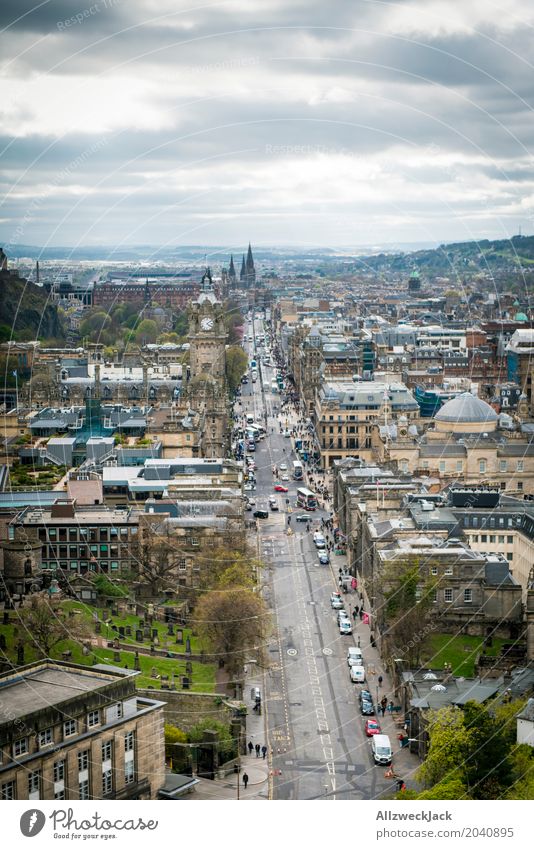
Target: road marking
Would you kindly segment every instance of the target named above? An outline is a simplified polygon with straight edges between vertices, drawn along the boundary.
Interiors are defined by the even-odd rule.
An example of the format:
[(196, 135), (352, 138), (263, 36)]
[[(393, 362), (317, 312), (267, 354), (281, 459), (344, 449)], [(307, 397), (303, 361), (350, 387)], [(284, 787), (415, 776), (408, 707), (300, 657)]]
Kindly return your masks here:
[(333, 650), (327, 647), (325, 647), (324, 649), (323, 647), (322, 653), (327, 656), (331, 656), (333, 654)]
[(296, 656), (298, 653), (297, 649), (292, 648), (287, 650), (287, 654), (290, 656)]

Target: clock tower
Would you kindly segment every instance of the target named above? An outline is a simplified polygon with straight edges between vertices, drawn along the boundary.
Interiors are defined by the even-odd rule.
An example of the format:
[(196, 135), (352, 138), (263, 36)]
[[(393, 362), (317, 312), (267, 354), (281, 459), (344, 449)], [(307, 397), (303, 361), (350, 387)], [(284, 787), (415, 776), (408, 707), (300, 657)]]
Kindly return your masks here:
[(199, 450), (202, 457), (217, 458), (226, 456), (229, 439), (229, 402), (226, 381), (226, 348), (227, 332), (224, 320), (224, 311), (222, 303), (216, 298), (209, 267), (202, 277), (201, 290), (198, 299), (191, 304), (189, 310), (189, 333), (190, 379), (183, 399), (189, 408), (199, 413), (201, 417)]
[(222, 304), (217, 299), (214, 293), (210, 269), (208, 268), (203, 276), (201, 284), (201, 291), (197, 301), (193, 302), (190, 307), (189, 314), (190, 323), (188, 336), (190, 347), (190, 361), (191, 377), (195, 378), (202, 375), (211, 377), (222, 387), (225, 381), (226, 341), (227, 335)]

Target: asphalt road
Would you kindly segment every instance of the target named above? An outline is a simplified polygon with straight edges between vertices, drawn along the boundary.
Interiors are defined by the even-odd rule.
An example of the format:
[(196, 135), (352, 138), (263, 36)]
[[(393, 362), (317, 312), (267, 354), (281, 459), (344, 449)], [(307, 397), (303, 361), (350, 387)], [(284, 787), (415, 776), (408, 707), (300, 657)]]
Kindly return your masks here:
[[(359, 624), (354, 636), (340, 636), (335, 613), (330, 606), (330, 593), (337, 589), (335, 578), (339, 564), (334, 556), (332, 566), (320, 566), (312, 537), (304, 525), (295, 522), (296, 482), (284, 482), (290, 493), (278, 495), (279, 512), (270, 512), (268, 520), (258, 520), (260, 556), (269, 566), (264, 577), (264, 595), (272, 610), (274, 628), (268, 647), (270, 662), (266, 675), (264, 700), (273, 774), (273, 798), (278, 799), (373, 799), (392, 795), (392, 781), (384, 778), (385, 768), (373, 765), (369, 741), (364, 732), (364, 719), (359, 712), (357, 695), (359, 687), (350, 681), (346, 659), (348, 645), (355, 645), (359, 629), (364, 658), (368, 628)], [(262, 422), (264, 410), (268, 412), (268, 436), (259, 443), (255, 453), (257, 488), (254, 497), (258, 507), (267, 504), (274, 487), (272, 465), (286, 461), (291, 470), (291, 440), (280, 435), (278, 419), (273, 414), (273, 405), (280, 406), (280, 397), (269, 392), (274, 369), (263, 367), (263, 393), (261, 381), (243, 386), (241, 412), (253, 411), (256, 419)], [(317, 511), (310, 515), (316, 527), (324, 513)], [(345, 608), (350, 614), (355, 598), (348, 595)], [(287, 515), (292, 515), (292, 536), (287, 534)], [(248, 352), (253, 356), (254, 342), (248, 342)], [(256, 336), (262, 328), (261, 322), (255, 321)], [(291, 513), (287, 513), (286, 496), (290, 499)]]

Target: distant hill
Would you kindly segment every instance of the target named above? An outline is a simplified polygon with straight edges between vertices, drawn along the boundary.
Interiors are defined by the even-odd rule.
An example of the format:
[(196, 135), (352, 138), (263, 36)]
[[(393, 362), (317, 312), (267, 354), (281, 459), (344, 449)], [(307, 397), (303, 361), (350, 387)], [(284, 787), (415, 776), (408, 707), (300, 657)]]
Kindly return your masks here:
[(64, 332), (59, 317), (57, 307), (48, 301), (48, 294), (43, 288), (23, 279), (11, 271), (0, 270), (0, 323), (4, 330), (8, 328), (13, 331), (13, 338), (18, 340), (51, 339), (64, 340)]
[(498, 240), (485, 240), (445, 244), (433, 249), (427, 249), (410, 252), (382, 253), (357, 258), (355, 262), (355, 270), (383, 272), (387, 271), (408, 273), (415, 267), (428, 276), (454, 276), (462, 273), (468, 276), (479, 273), (494, 274), (505, 272), (514, 272), (534, 269), (534, 236), (515, 236), (510, 239)]

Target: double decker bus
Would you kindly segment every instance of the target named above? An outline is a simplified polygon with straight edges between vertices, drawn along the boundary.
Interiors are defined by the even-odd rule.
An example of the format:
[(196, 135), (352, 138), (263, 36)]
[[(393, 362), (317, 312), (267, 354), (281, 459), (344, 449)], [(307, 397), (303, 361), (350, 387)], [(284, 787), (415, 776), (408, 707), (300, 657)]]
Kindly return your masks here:
[(310, 490), (306, 488), (299, 488), (297, 491), (297, 507), (302, 508), (308, 511), (314, 511), (317, 507), (317, 499), (315, 493)]
[(293, 477), (295, 481), (303, 480), (303, 465), (301, 461), (295, 460), (293, 463)]

